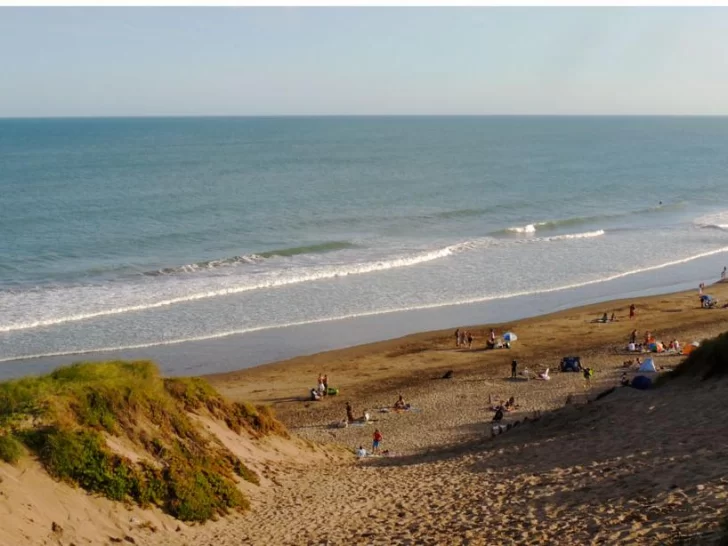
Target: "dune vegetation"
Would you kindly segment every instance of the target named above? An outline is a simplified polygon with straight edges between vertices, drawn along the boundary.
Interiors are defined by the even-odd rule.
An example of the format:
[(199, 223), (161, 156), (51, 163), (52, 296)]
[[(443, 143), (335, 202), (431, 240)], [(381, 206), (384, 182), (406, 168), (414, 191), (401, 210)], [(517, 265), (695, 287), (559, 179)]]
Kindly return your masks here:
[(669, 374), (668, 378), (683, 377), (698, 377), (704, 380), (723, 377), (728, 375), (728, 332), (724, 332), (716, 337), (705, 341), (698, 347)]
[(285, 436), (286, 432), (268, 407), (229, 402), (201, 378), (162, 378), (156, 366), (149, 361), (115, 362), (79, 363), (60, 368), (47, 375), (0, 382), (0, 460), (14, 464), (25, 455), (35, 455), (51, 476), (115, 500), (156, 506), (180, 520), (204, 521), (217, 515), (248, 508), (248, 501), (236, 484), (238, 478), (257, 484), (258, 476), (196, 421), (192, 413), (224, 422), (232, 431), (258, 437), (272, 434)]

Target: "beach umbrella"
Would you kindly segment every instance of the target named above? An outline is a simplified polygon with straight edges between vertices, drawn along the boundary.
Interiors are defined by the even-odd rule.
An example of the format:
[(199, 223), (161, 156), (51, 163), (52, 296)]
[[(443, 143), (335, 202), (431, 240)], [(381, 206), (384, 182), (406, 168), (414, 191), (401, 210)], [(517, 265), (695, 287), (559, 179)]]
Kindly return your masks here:
[(510, 332), (506, 332), (503, 336), (503, 339), (506, 341), (511, 342), (517, 340), (517, 337), (515, 333)]

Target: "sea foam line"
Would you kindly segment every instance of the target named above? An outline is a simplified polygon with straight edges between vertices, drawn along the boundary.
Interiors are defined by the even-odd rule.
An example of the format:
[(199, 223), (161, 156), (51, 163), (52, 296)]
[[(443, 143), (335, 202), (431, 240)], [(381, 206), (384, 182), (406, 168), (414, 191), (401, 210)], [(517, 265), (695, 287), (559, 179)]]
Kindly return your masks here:
[(633, 275), (662, 269), (718, 254), (728, 252), (728, 246), (677, 260), (615, 274), (602, 278), (549, 288), (531, 291), (524, 291), (498, 295), (487, 296), (441, 303), (425, 304), (403, 308), (379, 310), (289, 323), (277, 325), (268, 325), (185, 338), (133, 345), (91, 349), (85, 349), (19, 356), (0, 358), (0, 363), (5, 362), (44, 358), (139, 349), (215, 339), (261, 331), (324, 323), (329, 322), (402, 312), (432, 309), (460, 305), (472, 304), (532, 295), (544, 294), (583, 287), (607, 282)]
[(336, 269), (330, 269), (306, 275), (271, 280), (253, 285), (237, 286), (166, 299), (155, 302), (120, 307), (50, 319), (9, 325), (0, 327), (0, 332), (9, 332), (56, 325), (71, 322), (75, 322), (100, 317), (154, 309), (194, 301), (216, 297), (241, 293), (254, 290), (279, 287), (294, 284), (346, 276), (362, 274), (415, 265), (446, 257), (475, 246), (475, 242), (467, 241), (440, 249), (413, 256), (346, 266)]

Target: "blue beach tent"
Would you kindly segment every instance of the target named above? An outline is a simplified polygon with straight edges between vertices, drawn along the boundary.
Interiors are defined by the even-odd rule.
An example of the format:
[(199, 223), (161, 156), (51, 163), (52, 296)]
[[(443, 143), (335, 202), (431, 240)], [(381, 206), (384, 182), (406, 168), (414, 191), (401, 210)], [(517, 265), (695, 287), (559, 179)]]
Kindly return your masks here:
[(652, 384), (652, 380), (648, 377), (640, 375), (633, 378), (631, 384), (632, 387), (639, 390), (648, 390)]

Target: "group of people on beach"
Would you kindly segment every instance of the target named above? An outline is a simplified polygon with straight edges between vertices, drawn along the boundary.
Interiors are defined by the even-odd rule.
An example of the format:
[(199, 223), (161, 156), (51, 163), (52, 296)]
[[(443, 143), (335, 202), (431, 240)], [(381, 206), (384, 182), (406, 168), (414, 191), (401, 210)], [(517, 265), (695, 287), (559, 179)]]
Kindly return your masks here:
[[(454, 335), (457, 349), (461, 347), (471, 349), (475, 339), (471, 331), (458, 329), (455, 330)], [(506, 347), (510, 348), (510, 343), (507, 342), (503, 344), (497, 341), (497, 338), (495, 330), (491, 328), (487, 339), (485, 349), (494, 349), (500, 347)]]
[(648, 330), (644, 333), (643, 339), (638, 344), (638, 333), (635, 328), (630, 334), (627, 349), (630, 352), (646, 352), (650, 351), (655, 352), (669, 351), (679, 353), (682, 351), (682, 346), (677, 339), (672, 339), (667, 345), (656, 339), (652, 332)]
[[(372, 438), (372, 444), (371, 453), (367, 452), (363, 445), (360, 445), (357, 451), (357, 455), (360, 457), (365, 457), (369, 455), (379, 454), (380, 450), (380, 446), (383, 439), (383, 436), (379, 429), (375, 429)], [(383, 453), (388, 453), (388, 450)]]
[(455, 330), (456, 347), (465, 347), (472, 348), (472, 344), (474, 340), (473, 334), (469, 331), (460, 330), (459, 328)]
[(601, 318), (596, 320), (598, 321), (597, 322), (605, 323), (610, 322), (615, 322), (618, 320), (615, 313), (613, 311), (610, 318), (610, 315), (609, 317), (607, 312), (604, 312)]

